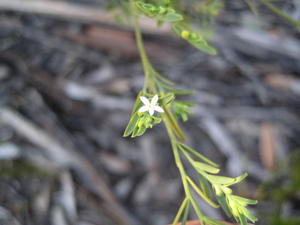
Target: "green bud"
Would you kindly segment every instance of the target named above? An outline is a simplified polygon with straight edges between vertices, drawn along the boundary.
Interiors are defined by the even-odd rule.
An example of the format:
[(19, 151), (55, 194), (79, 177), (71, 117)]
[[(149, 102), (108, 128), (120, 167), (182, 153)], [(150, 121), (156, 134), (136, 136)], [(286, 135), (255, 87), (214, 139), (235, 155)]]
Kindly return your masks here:
[(184, 39), (189, 39), (190, 33), (189, 31), (185, 30), (184, 29), (181, 33), (181, 37)]
[(199, 35), (193, 32), (190, 34), (190, 39), (194, 40), (199, 38)]

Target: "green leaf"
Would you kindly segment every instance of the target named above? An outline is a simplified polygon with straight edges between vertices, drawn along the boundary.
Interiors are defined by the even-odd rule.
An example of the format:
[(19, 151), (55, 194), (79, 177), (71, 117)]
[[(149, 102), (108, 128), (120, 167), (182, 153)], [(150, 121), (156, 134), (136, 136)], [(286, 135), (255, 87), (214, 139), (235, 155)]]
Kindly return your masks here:
[(165, 107), (164, 109), (166, 117), (168, 118), (169, 124), (172, 128), (172, 129), (175, 133), (178, 138), (183, 141), (185, 140), (185, 136), (178, 123), (178, 122), (174, 116), (170, 111), (169, 109)]
[(141, 1), (136, 1), (135, 4), (137, 8), (139, 11), (140, 12), (145, 15), (152, 18), (156, 18), (160, 22), (162, 21), (175, 22), (183, 20), (183, 16), (177, 13), (173, 8), (161, 6), (157, 6), (153, 4), (149, 3), (145, 3)]
[(300, 32), (300, 21), (297, 20), (291, 17), (287, 14), (281, 10), (272, 3), (271, 4), (270, 0), (260, 0), (261, 3), (265, 5), (265, 6), (276, 14), (284, 19), (293, 25), (297, 28), (298, 32)]
[(216, 49), (208, 44), (203, 38), (199, 36), (200, 37), (196, 40), (189, 40), (190, 44), (191, 44), (200, 50), (201, 50), (207, 53), (214, 55), (218, 54), (217, 53)]
[(216, 208), (220, 207), (217, 205), (202, 192), (197, 186), (191, 178), (187, 176), (186, 178), (187, 180), (191, 185), (196, 192), (197, 193), (198, 193), (200, 197), (201, 197), (209, 204), (213, 207)]
[(190, 208), (190, 201), (188, 201), (184, 211), (184, 213), (181, 221), (181, 225), (186, 225), (186, 223), (187, 221)]
[(211, 187), (207, 179), (205, 178), (200, 174), (198, 174), (198, 178), (200, 186), (201, 190), (202, 189), (204, 194), (209, 198), (213, 197), (212, 196), (212, 192)]
[(175, 12), (175, 10), (171, 9), (170, 9), (168, 13), (166, 15), (162, 16), (162, 20), (172, 22), (180, 21), (183, 20), (183, 16)]
[(255, 4), (253, 0), (245, 0), (245, 1), (249, 7), (252, 12), (257, 16), (259, 15), (257, 7), (256, 8)]
[(196, 214), (198, 218), (201, 225), (204, 225), (203, 220), (205, 218), (202, 213), (200, 209), (194, 199), (192, 197), (191, 202), (192, 204)]
[(132, 137), (135, 137), (143, 135), (147, 129), (145, 126), (143, 126), (137, 127), (139, 126), (135, 127), (134, 131), (133, 129)]
[(228, 217), (232, 216), (231, 215), (231, 211), (227, 204), (226, 198), (224, 194), (220, 195), (218, 195), (216, 196), (217, 200), (221, 207)]
[(234, 178), (227, 177), (223, 176), (212, 175), (208, 174), (203, 174), (203, 176), (204, 176), (214, 184), (221, 184), (227, 186), (228, 186), (238, 183), (244, 179), (247, 175), (247, 173), (244, 174), (238, 177)]
[(204, 221), (208, 223), (206, 224), (213, 225), (226, 225), (220, 221), (216, 220), (212, 218), (205, 217)]
[(193, 90), (183, 90), (175, 88), (172, 86), (168, 84), (163, 83), (159, 83), (159, 85), (171, 92), (172, 92), (176, 95), (191, 95), (195, 93), (197, 91)]
[(174, 88), (170, 89), (174, 94), (179, 95), (191, 95), (195, 93), (197, 91), (193, 90), (190, 91), (186, 90), (182, 90)]
[(189, 202), (189, 199), (186, 197), (183, 201), (174, 219), (172, 223), (172, 225), (177, 225), (183, 212), (186, 207), (188, 202)]
[(183, 121), (186, 121), (188, 119), (188, 115), (193, 113), (189, 108), (196, 105), (197, 104), (189, 103), (191, 102), (179, 101), (174, 101), (172, 105), (174, 110), (174, 112), (177, 117), (181, 117)]
[(128, 136), (133, 132), (135, 127), (136, 127), (136, 124), (139, 118), (140, 117), (136, 114), (138, 113), (134, 113), (131, 117), (129, 122), (124, 132), (123, 137), (127, 137)]
[(145, 15), (150, 16), (158, 12), (158, 8), (152, 4), (141, 2), (143, 1), (136, 1), (135, 4), (139, 11), (142, 13), (147, 14)]
[(180, 150), (181, 149), (182, 151), (186, 151), (190, 153), (199, 159), (215, 167), (218, 167), (218, 165), (207, 158), (195, 150), (188, 146), (182, 143), (179, 142), (177, 143)]
[(240, 214), (241, 213), (246, 217), (252, 222), (254, 223), (258, 220), (257, 219), (247, 208), (244, 207), (240, 209), (239, 207)]
[(153, 70), (152, 71), (155, 76), (155, 78), (161, 82), (165, 83), (167, 85), (174, 85), (174, 82), (171, 81), (167, 79), (158, 73), (157, 71)]
[(230, 196), (235, 200), (239, 202), (244, 205), (246, 205), (251, 204), (249, 205), (257, 204), (258, 201), (256, 200), (249, 199), (234, 195)]
[(205, 39), (199, 34), (191, 30), (186, 24), (180, 22), (179, 23), (175, 23), (172, 27), (174, 32), (180, 37), (186, 40), (192, 45), (200, 50), (210, 54), (214, 55), (218, 52), (213, 47), (209, 45)]
[(241, 224), (242, 225), (248, 225), (247, 220), (247, 219), (244, 215), (240, 214), (239, 215), (239, 221)]
[(194, 165), (197, 170), (200, 170), (200, 172), (206, 171), (207, 172), (215, 174), (219, 173), (220, 169), (214, 167), (204, 163), (199, 162), (195, 162)]
[(160, 101), (160, 105), (165, 106), (166, 106), (172, 102), (175, 98), (174, 94), (173, 93), (169, 93), (165, 95), (164, 95), (161, 97), (159, 103)]
[(139, 118), (139, 117), (136, 111), (137, 111), (140, 106), (142, 105), (140, 100), (140, 96), (144, 93), (143, 92), (139, 92), (136, 98), (132, 113), (131, 112), (131, 116), (127, 126), (124, 132), (123, 137), (127, 137), (128, 136), (132, 133)]

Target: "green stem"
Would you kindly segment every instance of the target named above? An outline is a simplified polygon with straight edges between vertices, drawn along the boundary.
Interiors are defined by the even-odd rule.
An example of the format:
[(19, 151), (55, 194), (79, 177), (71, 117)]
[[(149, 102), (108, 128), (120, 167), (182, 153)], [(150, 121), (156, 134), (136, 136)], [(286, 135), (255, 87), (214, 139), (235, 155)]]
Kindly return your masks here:
[(172, 224), (173, 225), (177, 225), (183, 212), (185, 209), (189, 201), (190, 200), (186, 197), (182, 203), (178, 211), (177, 215), (176, 215), (174, 220)]
[(150, 63), (144, 47), (141, 31), (139, 23), (139, 17), (136, 13), (136, 9), (133, 0), (130, 1), (133, 12), (133, 20), (135, 36), (139, 53), (143, 66), (144, 73), (145, 75), (144, 90), (145, 92), (148, 86), (148, 88), (152, 87), (152, 89), (155, 89), (155, 87), (151, 81), (150, 76), (153, 70), (153, 69)]
[(279, 16), (286, 20), (290, 23), (297, 27), (297, 28), (300, 32), (300, 21), (296, 20), (291, 17), (275, 6), (267, 0), (260, 0), (260, 2), (268, 8)]
[[(181, 207), (174, 221), (175, 224), (177, 220), (178, 221), (183, 209), (188, 201), (191, 202), (199, 218), (201, 225), (203, 225), (203, 219), (204, 217), (199, 207), (194, 199), (193, 199), (187, 178), (187, 175), (184, 168), (180, 157), (179, 150), (177, 144), (177, 139), (176, 134), (180, 140), (184, 140), (184, 135), (176, 121), (174, 121), (173, 116), (169, 108), (164, 107), (165, 113), (162, 117), (163, 121), (168, 133), (171, 143), (176, 165), (178, 168), (181, 176), (184, 189), (186, 197), (184, 206)], [(143, 64), (144, 74), (145, 72), (144, 92), (148, 89), (155, 94), (160, 93), (164, 94), (162, 90), (158, 90), (155, 84), (154, 79), (151, 75), (155, 76), (155, 71), (149, 61), (148, 57), (144, 48), (142, 36), (138, 20), (138, 16), (135, 14), (135, 10), (134, 0), (131, 0), (131, 5), (134, 12), (133, 13), (135, 35), (139, 52)], [(175, 127), (176, 135), (173, 131), (174, 126)]]
[(203, 215), (201, 211), (193, 197), (188, 183), (187, 177), (188, 177), (183, 166), (182, 160), (181, 160), (178, 147), (177, 146), (177, 142), (178, 142), (174, 133), (170, 125), (170, 122), (167, 117), (164, 116), (163, 119), (164, 123), (170, 139), (174, 156), (176, 165), (178, 167), (181, 177), (184, 189), (186, 196), (191, 202), (199, 218), (201, 225), (203, 224)]

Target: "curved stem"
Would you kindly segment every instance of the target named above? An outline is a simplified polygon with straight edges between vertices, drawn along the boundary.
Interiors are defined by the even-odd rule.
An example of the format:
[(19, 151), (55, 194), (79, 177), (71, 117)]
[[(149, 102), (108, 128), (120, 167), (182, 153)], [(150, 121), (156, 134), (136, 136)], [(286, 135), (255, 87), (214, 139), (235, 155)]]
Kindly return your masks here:
[(286, 20), (293, 25), (298, 29), (299, 32), (300, 30), (300, 21), (299, 21), (295, 19), (294, 19), (284, 12), (275, 6), (268, 0), (260, 0), (260, 2), (272, 11), (281, 17)]
[[(169, 136), (171, 143), (176, 165), (178, 167), (181, 177), (186, 197), (184, 203), (185, 203), (180, 209), (179, 213), (181, 215), (183, 208), (189, 200), (194, 208), (199, 218), (201, 224), (203, 224), (203, 217), (202, 213), (195, 200), (193, 199), (185, 170), (182, 162), (180, 156), (179, 150), (177, 144), (177, 136), (181, 140), (185, 140), (184, 135), (176, 121), (174, 121), (172, 113), (168, 107), (164, 107), (165, 113), (162, 117), (165, 126)], [(155, 82), (155, 74), (157, 73), (153, 68), (149, 60), (144, 47), (141, 31), (138, 20), (138, 16), (135, 14), (135, 10), (134, 0), (131, 0), (131, 6), (134, 12), (133, 13), (135, 35), (139, 52), (143, 66), (144, 72), (145, 74), (144, 91), (148, 90), (147, 89), (155, 94), (159, 93), (163, 94), (165, 92), (158, 87), (156, 87)], [(180, 216), (179, 215), (175, 218), (174, 222), (178, 221)], [(176, 133), (172, 130), (175, 128)]]
[[(153, 69), (150, 63), (144, 47), (141, 31), (139, 23), (139, 18), (135, 11), (136, 11), (134, 3), (134, 1), (132, 0), (130, 1), (133, 12), (133, 20), (135, 36), (139, 53), (143, 65), (144, 75), (145, 73), (144, 91), (146, 91), (147, 87), (152, 87), (151, 82), (150, 75)], [(152, 88), (155, 89), (155, 87)]]
[(164, 116), (163, 119), (164, 123), (170, 139), (174, 156), (176, 165), (178, 167), (181, 177), (185, 193), (187, 199), (188, 198), (190, 200), (199, 218), (201, 225), (203, 224), (203, 217), (204, 217), (201, 211), (191, 193), (187, 177), (188, 177), (183, 166), (182, 160), (181, 160), (178, 147), (177, 146), (177, 141), (176, 137), (171, 128), (170, 123), (170, 122), (167, 117)]

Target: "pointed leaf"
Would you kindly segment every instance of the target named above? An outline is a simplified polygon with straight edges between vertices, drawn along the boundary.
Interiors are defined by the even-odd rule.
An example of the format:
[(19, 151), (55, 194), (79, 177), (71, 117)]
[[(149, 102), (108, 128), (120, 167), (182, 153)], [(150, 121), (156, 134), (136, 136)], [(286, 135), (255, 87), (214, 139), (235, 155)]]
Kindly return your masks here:
[(126, 137), (130, 135), (133, 131), (136, 126), (137, 120), (138, 122), (139, 116), (138, 117), (137, 113), (134, 113), (131, 117), (129, 122), (124, 132), (123, 137)]
[(205, 218), (202, 213), (199, 207), (193, 198), (191, 200), (192, 205), (197, 216), (201, 225), (204, 225), (203, 220)]
[(170, 111), (169, 109), (165, 107), (164, 110), (169, 122), (169, 124), (172, 128), (178, 138), (183, 141), (185, 140), (185, 136), (178, 123), (178, 122), (174, 116)]
[(189, 198), (185, 198), (182, 203), (173, 221), (172, 225), (177, 225), (183, 212), (186, 207), (189, 200), (187, 199)]
[(194, 164), (195, 168), (201, 170), (199, 171), (204, 171), (215, 174), (219, 172), (221, 170), (219, 169), (204, 163), (199, 162), (195, 162)]
[(220, 221), (216, 220), (212, 218), (205, 217), (204, 221), (205, 220), (206, 223), (207, 221), (207, 225), (227, 225), (225, 224)]
[(162, 20), (172, 22), (180, 21), (183, 20), (183, 16), (177, 13), (174, 12), (170, 12), (168, 13), (162, 17)]
[(193, 31), (185, 24), (181, 22), (177, 23), (174, 23), (172, 27), (174, 32), (180, 37), (184, 39), (190, 43), (190, 44), (199, 49), (210, 54), (214, 55), (217, 53), (215, 49), (207, 43), (207, 41), (199, 34)]
[(217, 205), (202, 192), (192, 180), (190, 177), (186, 177), (188, 181), (196, 192), (197, 193), (198, 193), (200, 197), (201, 197), (209, 204), (213, 207), (216, 208), (220, 207)]
[(153, 69), (151, 70), (155, 76), (155, 78), (161, 82), (162, 82), (167, 85), (174, 85), (174, 82), (171, 81), (166, 78), (158, 73), (158, 72)]
[(224, 194), (220, 195), (217, 195), (216, 197), (218, 202), (222, 208), (224, 212), (225, 212), (228, 217), (231, 217), (231, 211), (227, 204), (226, 198)]
[(246, 208), (242, 208), (238, 210), (242, 212), (241, 213), (251, 221), (251, 222), (255, 223), (257, 220), (257, 218)]
[(186, 225), (187, 220), (188, 218), (190, 207), (190, 202), (189, 200), (185, 208), (183, 216), (181, 221), (181, 225)]
[(244, 203), (246, 205), (251, 204), (249, 205), (257, 204), (257, 200), (255, 200), (249, 199), (234, 195), (230, 196), (235, 200), (239, 202)]
[(186, 151), (190, 153), (199, 159), (215, 167), (218, 167), (218, 165), (207, 158), (195, 150), (188, 146), (182, 143), (178, 142), (178, 146), (182, 151)]
[(174, 94), (173, 93), (169, 93), (163, 96), (162, 97), (160, 100), (161, 104), (159, 104), (165, 106), (171, 103), (175, 98)]
[(223, 176), (212, 175), (208, 174), (203, 174), (205, 177), (213, 183), (216, 184), (222, 184), (226, 186), (228, 186), (238, 183), (244, 179), (247, 175), (247, 173), (244, 174), (238, 177), (234, 178), (227, 177)]
[(204, 194), (209, 198), (213, 197), (212, 196), (212, 192), (211, 187), (207, 179), (205, 178), (200, 174), (198, 176), (200, 187), (203, 191)]
[(239, 221), (241, 224), (242, 225), (248, 225), (247, 220), (247, 219), (244, 215), (240, 214), (239, 217)]

